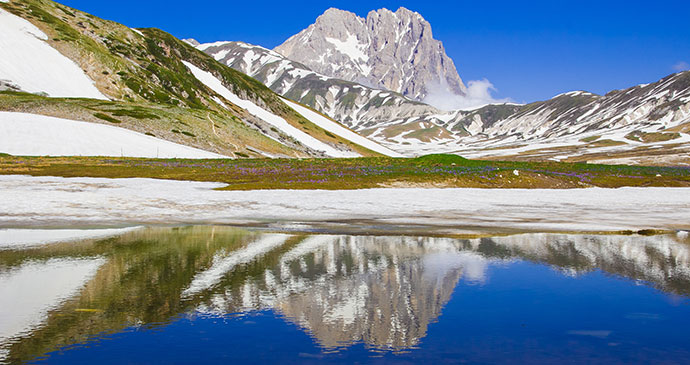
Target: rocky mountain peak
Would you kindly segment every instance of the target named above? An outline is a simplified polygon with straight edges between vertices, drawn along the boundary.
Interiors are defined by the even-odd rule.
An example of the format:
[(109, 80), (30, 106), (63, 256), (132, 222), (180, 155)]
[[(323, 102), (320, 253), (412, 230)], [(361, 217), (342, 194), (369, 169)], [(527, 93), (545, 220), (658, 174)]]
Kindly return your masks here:
[(441, 42), (433, 38), (430, 24), (420, 14), (401, 7), (395, 12), (385, 9), (371, 11), (365, 19), (351, 12), (334, 8), (329, 9), (316, 19), (315, 23), (277, 47), (275, 51), (290, 59), (304, 64), (313, 70), (322, 74), (400, 93), (413, 99), (422, 100), (426, 97), (430, 89), (442, 86), (453, 94), (464, 95), (465, 88), (452, 60), (447, 56)]

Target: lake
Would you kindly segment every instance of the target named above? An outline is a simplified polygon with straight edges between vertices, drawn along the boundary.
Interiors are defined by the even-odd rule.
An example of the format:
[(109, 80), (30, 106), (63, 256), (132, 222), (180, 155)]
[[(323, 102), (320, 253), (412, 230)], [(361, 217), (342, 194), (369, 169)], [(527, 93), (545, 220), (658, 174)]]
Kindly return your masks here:
[[(225, 226), (184, 226), (180, 227), (148, 227), (109, 231), (104, 236), (68, 234), (70, 241), (53, 240), (50, 232), (15, 231), (12, 237), (21, 244), (0, 246), (0, 363), (75, 364), (168, 363), (498, 363), (690, 363), (690, 239), (684, 234), (651, 235), (574, 235), (537, 233), (469, 238), (398, 236), (336, 235), (258, 230)], [(54, 230), (54, 237), (66, 235)]]

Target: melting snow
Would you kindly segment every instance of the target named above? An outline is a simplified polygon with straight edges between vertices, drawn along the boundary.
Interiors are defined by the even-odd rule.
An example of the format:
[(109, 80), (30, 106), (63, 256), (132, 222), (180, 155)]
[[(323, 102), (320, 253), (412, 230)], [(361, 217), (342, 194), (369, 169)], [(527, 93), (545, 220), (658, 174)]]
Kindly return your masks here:
[(220, 155), (160, 139), (122, 128), (108, 125), (57, 118), (33, 114), (10, 112), (0, 112), (0, 152), (16, 155), (33, 156), (113, 156), (161, 158), (227, 158)]
[(226, 57), (229, 52), (232, 51), (229, 49), (225, 49), (227, 50), (222, 50), (214, 54), (213, 53), (214, 60), (215, 58), (218, 62), (219, 61)]
[(338, 39), (326, 37), (325, 40), (330, 43), (334, 45), (337, 51), (343, 54), (348, 56), (352, 61), (358, 64), (359, 61), (368, 62), (369, 58), (364, 52), (363, 49), (365, 46), (359, 42), (356, 36), (348, 33), (347, 39), (344, 42)]
[(217, 47), (225, 45), (230, 43), (232, 42), (226, 41), (218, 41), (220, 42), (207, 43), (198, 45), (196, 48), (203, 51), (209, 48), (213, 47)]
[(46, 34), (29, 22), (0, 8), (0, 73), (0, 80), (6, 80), (20, 87), (23, 91), (35, 93), (43, 92), (54, 97), (81, 97), (108, 100), (95, 86), (93, 82), (78, 65), (45, 42), (49, 38)]
[(285, 119), (266, 110), (248, 100), (244, 100), (230, 91), (214, 76), (210, 73), (202, 70), (187, 61), (182, 62), (190, 69), (194, 76), (208, 87), (234, 104), (246, 110), (251, 114), (259, 118), (281, 130), (288, 135), (294, 138), (306, 146), (315, 150), (324, 152), (331, 157), (356, 157), (358, 155), (351, 152), (338, 150), (331, 146), (311, 136), (288, 123)]
[(488, 229), (519, 229), (577, 231), (611, 231), (648, 228), (690, 230), (687, 208), (690, 204), (690, 188), (550, 189), (373, 189), (339, 191), (309, 190), (218, 191), (226, 184), (148, 179), (124, 179), (0, 176), (1, 225), (88, 223), (92, 224), (155, 223), (239, 223), (280, 221), (297, 222), (318, 222), (356, 219), (371, 220), (373, 225), (434, 225), (438, 227), (484, 227)]
[(325, 117), (318, 113), (291, 101), (284, 99), (284, 102), (313, 123), (326, 130), (341, 137), (360, 145), (373, 151), (392, 157), (402, 157), (402, 155), (378, 144), (352, 131)]

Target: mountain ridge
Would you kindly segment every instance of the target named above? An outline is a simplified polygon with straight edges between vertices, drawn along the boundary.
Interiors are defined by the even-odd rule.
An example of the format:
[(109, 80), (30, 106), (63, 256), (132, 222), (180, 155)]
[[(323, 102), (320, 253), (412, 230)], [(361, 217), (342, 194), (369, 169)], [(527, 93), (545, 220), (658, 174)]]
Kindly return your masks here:
[[(537, 154), (524, 151), (532, 149), (540, 152), (548, 145), (560, 145), (556, 152), (544, 154), (543, 159), (570, 159), (579, 160), (586, 156), (602, 158), (608, 155), (628, 154), (637, 149), (643, 149), (642, 154), (649, 154), (652, 147), (666, 152), (661, 161), (642, 159), (653, 164), (689, 160), (682, 152), (679, 159), (673, 156), (674, 150), (664, 147), (671, 142), (654, 142), (650, 140), (656, 138), (683, 141), (685, 132), (660, 131), (654, 129), (675, 128), (686, 123), (682, 116), (682, 108), (687, 108), (688, 100), (678, 94), (666, 105), (651, 103), (649, 97), (664, 91), (658, 89), (649, 96), (633, 90), (663, 84), (675, 93), (684, 93), (684, 73), (673, 74), (655, 83), (638, 85), (628, 89), (611, 91), (605, 95), (597, 95), (584, 91), (569, 91), (555, 96), (551, 99), (522, 105), (513, 103), (492, 104), (470, 110), (442, 111), (386, 90), (380, 90), (319, 74), (305, 65), (280, 56), (271, 50), (241, 42), (219, 42), (200, 46), (208, 53), (229, 66), (253, 76), (280, 94), (318, 110), (354, 130), (404, 154), (413, 156), (429, 153), (455, 153), (470, 157), (489, 158), (504, 156), (511, 158), (538, 158)], [(619, 120), (625, 117), (626, 109), (617, 104), (624, 104), (633, 109), (649, 109), (642, 117), (638, 115), (631, 123), (623, 123)], [(608, 113), (594, 111), (587, 116), (587, 105), (616, 96), (616, 102), (606, 102)], [(669, 113), (676, 113), (674, 125), (654, 122)], [(646, 135), (647, 142), (640, 145), (633, 135)], [(659, 118), (653, 120), (644, 119), (650, 113)], [(564, 145), (568, 145), (572, 153), (563, 153)], [(675, 75), (678, 82), (664, 82)], [(598, 141), (584, 142), (580, 140), (593, 138)], [(652, 114), (657, 105), (662, 107)]]
[(324, 75), (359, 83), (368, 86), (390, 90), (417, 100), (423, 100), (429, 92), (428, 88), (434, 85), (443, 85), (451, 94), (464, 95), (466, 88), (458, 74), (453, 62), (446, 54), (441, 42), (433, 38), (431, 26), (420, 14), (401, 7), (395, 13), (385, 8), (369, 12), (366, 18), (362, 18), (351, 12), (334, 8), (330, 8), (317, 18), (315, 22), (273, 49), (278, 53), (292, 60), (302, 63), (315, 71)]

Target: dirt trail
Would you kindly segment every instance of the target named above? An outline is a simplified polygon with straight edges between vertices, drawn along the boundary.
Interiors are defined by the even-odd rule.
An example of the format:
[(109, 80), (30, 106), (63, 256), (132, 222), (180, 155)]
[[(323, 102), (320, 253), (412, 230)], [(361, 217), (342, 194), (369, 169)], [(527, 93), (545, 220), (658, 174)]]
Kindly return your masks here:
[[(212, 120), (210, 116), (210, 112), (207, 113), (207, 118), (211, 125), (212, 129), (213, 132), (216, 137), (221, 138), (219, 135), (216, 130), (214, 121)], [(224, 141), (227, 143), (233, 146), (234, 150), (236, 151), (240, 151), (240, 148), (236, 145), (233, 143), (229, 141)]]

